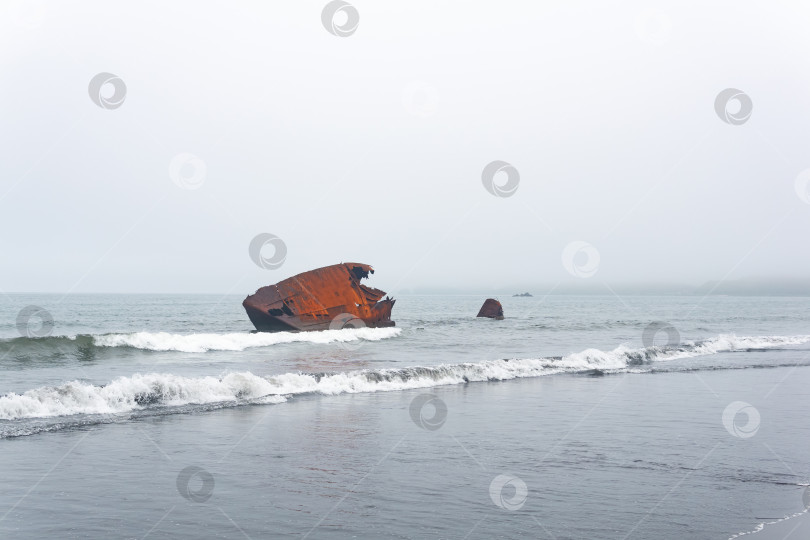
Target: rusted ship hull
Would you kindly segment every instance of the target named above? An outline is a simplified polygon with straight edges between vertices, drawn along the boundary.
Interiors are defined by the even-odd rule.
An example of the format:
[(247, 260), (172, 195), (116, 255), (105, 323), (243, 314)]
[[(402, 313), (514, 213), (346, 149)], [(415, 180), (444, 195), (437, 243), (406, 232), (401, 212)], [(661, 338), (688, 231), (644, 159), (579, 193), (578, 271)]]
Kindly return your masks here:
[(386, 292), (362, 285), (361, 280), (374, 272), (371, 266), (360, 263), (342, 263), (305, 272), (284, 280), (276, 284), (262, 287), (243, 301), (243, 306), (256, 329), (261, 332), (326, 330), (348, 327), (388, 327), (396, 325), (391, 319), (391, 313), (395, 300), (385, 297)]

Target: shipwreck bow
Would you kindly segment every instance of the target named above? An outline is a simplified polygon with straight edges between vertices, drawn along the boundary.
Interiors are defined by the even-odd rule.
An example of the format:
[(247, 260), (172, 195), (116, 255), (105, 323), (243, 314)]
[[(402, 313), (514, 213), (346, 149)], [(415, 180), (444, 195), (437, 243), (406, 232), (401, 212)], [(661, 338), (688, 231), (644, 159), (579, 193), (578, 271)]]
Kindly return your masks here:
[(362, 284), (361, 280), (375, 272), (370, 265), (359, 263), (341, 263), (305, 272), (268, 286), (262, 287), (243, 301), (243, 305), (251, 321), (259, 332), (320, 330), (362, 326), (373, 327), (388, 327), (396, 325), (391, 319), (391, 313), (395, 300), (387, 297), (385, 292)]

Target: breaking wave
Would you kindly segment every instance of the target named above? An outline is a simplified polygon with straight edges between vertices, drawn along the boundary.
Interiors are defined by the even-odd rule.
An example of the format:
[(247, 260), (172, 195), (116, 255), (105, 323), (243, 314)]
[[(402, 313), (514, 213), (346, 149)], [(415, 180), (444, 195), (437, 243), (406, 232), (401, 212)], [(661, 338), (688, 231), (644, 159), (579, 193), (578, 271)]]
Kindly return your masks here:
[[(492, 360), (475, 363), (445, 364), (428, 367), (411, 367), (399, 369), (370, 369), (325, 373), (288, 373), (262, 377), (249, 372), (228, 373), (220, 377), (186, 377), (162, 373), (137, 374), (118, 378), (103, 386), (95, 385), (76, 380), (56, 386), (43, 386), (20, 394), (12, 393), (0, 397), (0, 421), (80, 415), (102, 415), (127, 413), (157, 407), (215, 404), (226, 406), (281, 403), (296, 395), (316, 393), (326, 395), (401, 390), (486, 381), (500, 381), (519, 378), (592, 371), (607, 372), (633, 371), (644, 364), (731, 351), (773, 349), (810, 342), (810, 336), (788, 336), (740, 337), (724, 335), (698, 342), (692, 342), (669, 347), (632, 348), (621, 346), (609, 351), (589, 349), (562, 357)], [(210, 341), (176, 341), (176, 336), (162, 341), (157, 345), (142, 337), (123, 338), (119, 343), (128, 345), (134, 340), (142, 346), (198, 347), (202, 350), (213, 345)], [(372, 334), (378, 339), (394, 333), (380, 331), (393, 329), (377, 329)], [(243, 340), (234, 343), (218, 342), (218, 346), (247, 346)], [(0, 437), (11, 436), (0, 424)], [(272, 339), (279, 334), (270, 334), (253, 336)], [(310, 334), (291, 334), (291, 338)]]
[(0, 342), (0, 350), (5, 349), (11, 351), (45, 353), (71, 350), (75, 347), (126, 347), (154, 351), (173, 351), (195, 353), (210, 351), (240, 351), (251, 348), (301, 342), (321, 344), (362, 340), (375, 341), (394, 337), (400, 334), (401, 328), (347, 328), (338, 330), (327, 330), (315, 332), (238, 333), (217, 334), (213, 333), (177, 334), (162, 332), (145, 332), (102, 334), (98, 335), (56, 336), (40, 338), (16, 338)]
[(237, 333), (221, 334), (207, 333), (184, 335), (179, 334), (140, 332), (128, 334), (110, 334), (93, 337), (95, 345), (103, 347), (129, 347), (147, 350), (160, 351), (198, 352), (213, 351), (240, 351), (250, 348), (290, 343), (303, 342), (322, 344), (362, 340), (375, 341), (394, 337), (400, 334), (401, 328), (347, 328), (346, 329), (296, 333), (290, 332), (264, 333)]
[[(243, 400), (266, 395), (273, 389), (270, 383), (264, 379), (248, 373), (231, 373), (221, 378), (211, 377), (191, 378), (167, 374), (150, 373), (117, 378), (105, 386), (97, 386), (76, 380), (57, 386), (47, 386), (34, 389), (19, 395), (13, 393), (0, 397), (0, 419), (41, 418), (82, 414), (114, 414), (133, 411), (154, 405), (173, 406)], [(279, 397), (278, 402), (285, 400)]]
[(654, 361), (670, 360), (715, 354), (723, 352), (766, 350), (778, 349), (787, 346), (801, 345), (810, 341), (810, 335), (786, 336), (736, 336), (732, 334), (726, 334), (699, 341), (687, 341), (675, 346), (653, 346), (640, 349), (632, 349), (622, 346), (609, 353), (605, 353), (592, 349), (588, 351), (610, 355), (617, 354), (622, 355), (626, 358), (629, 365), (640, 365)]

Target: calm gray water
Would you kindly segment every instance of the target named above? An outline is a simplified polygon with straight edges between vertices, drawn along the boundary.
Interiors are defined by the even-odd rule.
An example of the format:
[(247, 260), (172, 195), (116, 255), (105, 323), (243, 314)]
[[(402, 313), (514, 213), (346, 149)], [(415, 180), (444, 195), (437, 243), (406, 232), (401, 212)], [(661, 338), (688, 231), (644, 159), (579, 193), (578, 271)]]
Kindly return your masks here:
[[(302, 334), (254, 334), (236, 296), (11, 295), (0, 300), (0, 474), (0, 537), (5, 538), (542, 538), (729, 538), (751, 530), (753, 540), (806, 521), (810, 473), (807, 387), (810, 382), (810, 298), (595, 297), (501, 298), (507, 317), (502, 322), (473, 318), (484, 297), (400, 297), (394, 309), (397, 329), (355, 329)], [(24, 330), (46, 337), (20, 337), (16, 322), (21, 309), (31, 305), (46, 309), (54, 326), (41, 328), (35, 315)], [(666, 322), (646, 334), (644, 329), (657, 320)]]

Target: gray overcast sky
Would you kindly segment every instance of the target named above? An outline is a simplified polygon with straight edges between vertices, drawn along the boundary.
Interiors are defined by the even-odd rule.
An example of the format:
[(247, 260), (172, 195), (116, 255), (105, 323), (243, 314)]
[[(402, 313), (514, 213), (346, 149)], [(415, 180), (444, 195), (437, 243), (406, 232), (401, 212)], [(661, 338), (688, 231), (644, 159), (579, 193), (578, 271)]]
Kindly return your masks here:
[[(810, 206), (796, 192), (796, 177), (810, 166), (810, 31), (810, 5), (806, 2), (530, 2), (352, 1), (360, 23), (349, 37), (334, 36), (322, 25), (323, 0), (286, 2), (3, 2), (0, 19), (0, 226), (2, 230), (0, 287), (3, 291), (248, 293), (300, 271), (341, 261), (367, 262), (378, 270), (371, 284), (397, 294), (434, 286), (526, 289), (538, 284), (669, 282), (699, 284), (707, 279), (809, 275)], [(249, 241), (262, 232), (278, 235), (288, 247), (286, 262), (277, 270), (260, 269), (248, 256)], [(482, 185), (482, 169), (495, 159), (510, 163), (520, 174), (519, 189), (510, 197), (494, 197)], [(715, 110), (715, 97), (726, 88), (736, 88), (752, 99), (753, 113), (740, 126), (723, 122)], [(89, 97), (88, 84), (101, 72), (113, 73), (127, 85), (123, 104), (114, 110), (100, 107)], [(182, 152), (196, 155), (205, 167), (201, 186), (186, 190), (171, 179), (170, 162)], [(566, 269), (562, 252), (574, 240), (594, 246), (578, 254)], [(180, 169), (183, 177), (203, 171), (190, 163)], [(727, 109), (733, 115), (741, 103), (732, 100)]]

